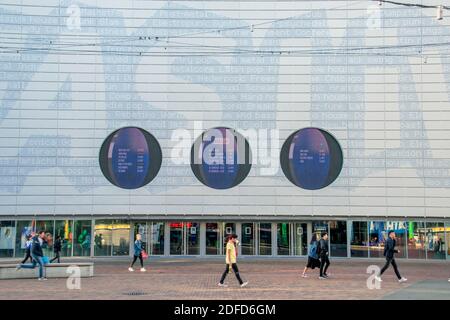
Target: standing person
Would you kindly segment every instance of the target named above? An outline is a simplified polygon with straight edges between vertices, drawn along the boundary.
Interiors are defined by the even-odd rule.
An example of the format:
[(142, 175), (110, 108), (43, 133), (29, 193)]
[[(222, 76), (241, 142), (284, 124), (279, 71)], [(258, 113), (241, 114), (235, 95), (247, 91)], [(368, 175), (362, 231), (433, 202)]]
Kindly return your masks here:
[(50, 260), (50, 264), (51, 263), (56, 260), (57, 260), (58, 263), (60, 263), (60, 253), (62, 248), (61, 241), (61, 237), (62, 236), (58, 235), (54, 243), (53, 248), (55, 256), (54, 258)]
[(27, 240), (25, 246), (25, 256), (23, 260), (22, 259), (21, 264), (25, 264), (29, 258), (31, 263), (32, 262), (31, 251), (32, 239), (32, 235), (28, 235), (27, 238)]
[(386, 263), (382, 269), (381, 270), (379, 275), (375, 277), (376, 280), (381, 282), (382, 281), (381, 276), (387, 269), (388, 268), (391, 263), (392, 265), (395, 273), (400, 283), (408, 281), (407, 280), (407, 279), (401, 276), (398, 270), (398, 269), (394, 256), (395, 253), (399, 253), (401, 251), (396, 249), (395, 250), (396, 244), (396, 236), (394, 231), (390, 231), (388, 234), (388, 238), (385, 245), (384, 251), (384, 255), (386, 258)]
[(328, 266), (329, 268), (330, 262), (328, 256), (329, 255), (328, 240), (328, 233), (326, 232), (322, 232), (320, 242), (319, 240), (318, 249), (318, 254), (320, 258), (320, 274), (319, 279), (327, 279), (328, 277), (327, 272)]
[(37, 235), (32, 238), (31, 253), (32, 259), (33, 259), (31, 264), (21, 264), (17, 266), (16, 270), (23, 268), (34, 269), (38, 263), (39, 266), (39, 276), (38, 280), (47, 280), (46, 275), (46, 271), (44, 262), (43, 257), (44, 257), (42, 247), (44, 243), (45, 233), (44, 231), (39, 231)]
[(136, 239), (134, 245), (134, 256), (131, 264), (129, 268), (127, 269), (131, 272), (133, 272), (134, 271), (133, 266), (134, 264), (137, 260), (139, 258), (141, 266), (140, 272), (145, 272), (146, 270), (144, 267), (143, 263), (143, 259), (142, 254), (144, 249), (143, 247), (142, 238), (141, 234), (137, 234), (136, 237)]
[(218, 285), (218, 286), (223, 287), (228, 287), (224, 283), (227, 274), (233, 270), (238, 281), (241, 287), (245, 287), (248, 283), (248, 281), (245, 282), (241, 279), (237, 265), (237, 256), (236, 249), (237, 239), (237, 235), (233, 234), (228, 237), (226, 248), (226, 267), (224, 272)]
[(317, 268), (315, 267), (320, 267), (320, 262), (319, 257), (317, 253), (317, 248), (318, 246), (317, 235), (315, 234), (314, 233), (310, 242), (310, 247), (308, 255), (308, 259), (307, 264), (304, 269), (302, 275), (303, 279), (308, 277), (306, 273), (306, 272), (308, 268), (313, 269)]

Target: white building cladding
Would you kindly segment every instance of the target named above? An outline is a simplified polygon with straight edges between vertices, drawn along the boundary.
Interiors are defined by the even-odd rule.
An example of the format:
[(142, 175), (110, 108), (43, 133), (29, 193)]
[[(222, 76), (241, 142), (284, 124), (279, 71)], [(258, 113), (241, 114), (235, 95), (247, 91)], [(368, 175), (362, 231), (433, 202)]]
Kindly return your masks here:
[[(450, 38), (450, 18), (436, 20), (435, 9), (397, 6), (369, 1), (109, 1), (3, 0), (0, 6), (0, 164), (0, 214), (5, 217), (38, 215), (49, 216), (92, 215), (151, 216), (240, 215), (293, 216), (448, 217), (450, 202), (450, 60), (448, 53)], [(331, 133), (340, 143), (344, 158), (343, 168), (337, 180), (323, 189), (311, 191), (298, 188), (284, 176), (276, 155), (276, 175), (263, 175), (261, 163), (254, 163), (248, 177), (236, 187), (224, 190), (208, 188), (198, 181), (188, 164), (177, 164), (173, 149), (177, 142), (170, 139), (175, 129), (189, 129), (194, 141), (200, 131), (193, 132), (196, 121), (201, 121), (204, 130), (221, 125), (236, 129), (279, 130), (279, 147), (294, 131), (307, 127), (318, 127)], [(162, 167), (155, 179), (146, 186), (135, 190), (121, 189), (110, 183), (100, 171), (98, 156), (102, 142), (112, 132), (127, 125), (146, 129), (158, 140), (162, 150)], [(253, 152), (262, 151), (250, 142)], [(426, 1), (430, 6), (444, 1)]]

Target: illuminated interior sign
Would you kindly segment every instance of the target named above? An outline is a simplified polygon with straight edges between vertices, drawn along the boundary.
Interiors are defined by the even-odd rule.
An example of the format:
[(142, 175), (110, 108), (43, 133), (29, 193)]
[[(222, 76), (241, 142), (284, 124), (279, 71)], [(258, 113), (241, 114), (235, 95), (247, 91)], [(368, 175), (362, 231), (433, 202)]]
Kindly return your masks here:
[(161, 149), (156, 139), (149, 133), (141, 128), (133, 127), (126, 127), (117, 130), (110, 134), (103, 143), (100, 150), (99, 159), (101, 169), (104, 176), (114, 185), (126, 189), (136, 189), (146, 185), (154, 179), (161, 167), (162, 157)]
[(335, 138), (327, 132), (318, 128), (305, 128), (292, 133), (283, 145), (280, 156), (280, 162), (284, 174), (292, 183), (301, 188), (309, 190), (315, 190), (323, 188), (331, 184), (339, 175), (342, 169), (343, 163), (343, 156), (341, 147)]

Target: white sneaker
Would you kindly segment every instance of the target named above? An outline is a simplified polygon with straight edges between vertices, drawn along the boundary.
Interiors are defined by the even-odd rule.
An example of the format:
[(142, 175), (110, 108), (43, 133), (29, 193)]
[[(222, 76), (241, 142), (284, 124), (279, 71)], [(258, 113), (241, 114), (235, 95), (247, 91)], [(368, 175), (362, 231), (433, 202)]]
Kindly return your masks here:
[(301, 274), (303, 275), (300, 277), (304, 278), (308, 278), (309, 277), (305, 274)]
[(327, 279), (327, 278), (323, 276), (319, 276), (319, 279), (322, 280)]
[(245, 282), (239, 286), (244, 287), (248, 285), (248, 281)]
[(221, 287), (229, 287), (225, 284), (219, 283), (218, 286)]
[(375, 276), (375, 280), (379, 281), (377, 282), (382, 282), (383, 281), (380, 276)]
[(38, 278), (39, 281), (45, 281), (49, 280), (45, 277), (41, 278)]
[(130, 267), (129, 266), (128, 271), (133, 272), (134, 270), (134, 269)]
[(146, 272), (146, 269), (145, 268), (141, 268), (140, 271), (142, 272)]
[(407, 280), (407, 279), (403, 277), (397, 281), (400, 283), (408, 281)]

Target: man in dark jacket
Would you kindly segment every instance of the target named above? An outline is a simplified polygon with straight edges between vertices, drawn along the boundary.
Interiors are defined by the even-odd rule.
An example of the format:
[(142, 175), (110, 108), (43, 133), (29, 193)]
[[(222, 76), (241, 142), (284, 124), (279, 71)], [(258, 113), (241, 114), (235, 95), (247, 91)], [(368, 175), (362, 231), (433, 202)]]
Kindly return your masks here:
[(329, 255), (328, 240), (328, 235), (325, 231), (321, 234), (321, 238), (319, 242), (318, 249), (318, 253), (320, 260), (320, 274), (319, 279), (327, 279), (328, 277), (327, 272), (328, 266), (329, 268), (330, 262), (328, 256)]
[(385, 258), (386, 256), (386, 263), (383, 268), (382, 268), (380, 273), (376, 278), (376, 280), (381, 282), (382, 281), (381, 276), (387, 269), (388, 268), (391, 263), (394, 269), (394, 270), (399, 282), (403, 282), (407, 281), (407, 279), (401, 276), (398, 270), (398, 269), (394, 256), (395, 253), (399, 253), (401, 251), (396, 249), (395, 250), (396, 244), (396, 236), (394, 231), (390, 231), (388, 235), (388, 238), (385, 244), (384, 253)]
[(61, 236), (58, 235), (56, 238), (55, 242), (53, 246), (53, 249), (55, 256), (54, 258), (50, 260), (51, 263), (56, 260), (57, 260), (58, 263), (60, 263), (60, 254), (62, 247), (61, 240)]
[(38, 280), (47, 280), (46, 275), (45, 277), (46, 272), (44, 263), (43, 259), (44, 255), (43, 253), (42, 246), (45, 241), (45, 231), (39, 231), (37, 235), (32, 238), (31, 253), (33, 260), (31, 264), (22, 264), (18, 265), (16, 269), (18, 270), (22, 268), (34, 269), (38, 263), (39, 267), (39, 276)]

